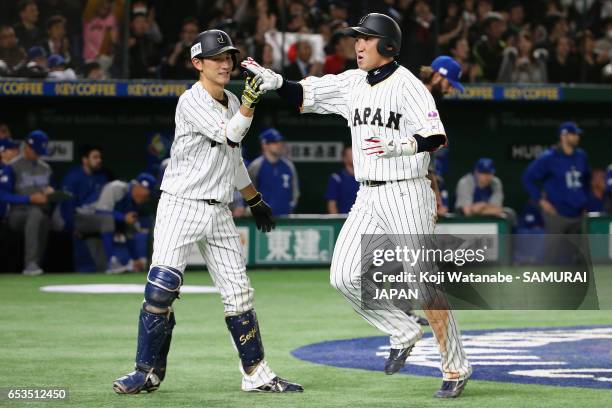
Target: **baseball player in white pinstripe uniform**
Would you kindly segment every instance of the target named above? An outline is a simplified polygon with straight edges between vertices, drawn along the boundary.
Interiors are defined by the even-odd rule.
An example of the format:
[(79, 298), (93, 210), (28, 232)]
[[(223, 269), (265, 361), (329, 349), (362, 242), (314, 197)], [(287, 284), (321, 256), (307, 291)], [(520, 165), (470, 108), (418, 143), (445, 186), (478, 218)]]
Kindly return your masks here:
[(221, 293), (227, 325), (241, 361), (242, 391), (289, 392), (304, 391), (301, 386), (276, 376), (266, 362), (256, 315), (253, 309), (253, 290), (247, 276), (239, 236), (228, 207), (233, 198), (234, 189), (238, 189), (250, 207), (259, 229), (268, 233), (274, 225), (270, 209), (252, 184), (240, 154), (240, 143), (250, 127), (255, 105), (263, 94), (254, 78), (248, 78), (240, 103), (237, 97), (224, 89), (237, 62), (235, 55), (238, 51), (227, 34), (219, 30), (208, 30), (199, 35), (191, 48), (192, 63), (199, 72), (199, 80), (179, 98), (175, 117), (176, 127), (170, 160), (161, 185), (162, 194), (159, 202), (154, 233), (154, 251), (145, 289), (143, 307), (140, 314), (135, 371), (115, 380), (113, 387), (118, 394), (132, 394), (157, 390), (165, 375), (166, 363), (175, 320), (171, 304), (178, 297), (189, 251), (193, 244), (197, 244), (215, 284)]
[[(402, 368), (415, 343), (422, 337), (421, 327), (399, 309), (370, 310), (363, 307), (361, 300), (361, 275), (370, 267), (371, 261), (362, 257), (360, 236), (369, 235), (386, 235), (400, 246), (409, 234), (433, 234), (436, 221), (436, 201), (427, 176), (430, 153), (446, 144), (446, 134), (432, 96), (418, 78), (394, 61), (401, 45), (401, 30), (394, 20), (384, 14), (372, 13), (363, 17), (358, 26), (348, 29), (347, 34), (356, 37), (355, 47), (359, 69), (349, 70), (337, 75), (326, 75), (320, 78), (308, 77), (297, 83), (285, 79), (271, 70), (263, 68), (252, 59), (244, 60), (241, 65), (263, 80), (260, 86), (263, 90), (276, 89), (280, 96), (305, 113), (336, 114), (344, 118), (351, 130), (355, 177), (361, 184), (356, 201), (338, 237), (331, 266), (331, 283), (351, 304), (357, 312), (372, 325), (390, 335), (391, 351), (385, 366), (385, 373), (393, 374)], [(471, 373), (453, 314), (447, 307), (442, 308), (425, 304), (426, 314), (439, 345), (443, 378), (442, 387), (433, 395), (442, 398), (452, 398), (460, 395)]]

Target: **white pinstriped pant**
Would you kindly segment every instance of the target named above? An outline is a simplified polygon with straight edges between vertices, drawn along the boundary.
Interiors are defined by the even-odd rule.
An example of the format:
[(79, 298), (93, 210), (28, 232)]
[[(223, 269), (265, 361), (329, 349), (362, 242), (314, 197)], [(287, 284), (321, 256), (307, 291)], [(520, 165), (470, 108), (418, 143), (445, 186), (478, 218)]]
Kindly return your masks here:
[[(358, 314), (375, 327), (390, 335), (390, 347), (400, 349), (415, 344), (423, 334), (420, 326), (411, 319), (402, 311), (394, 307), (370, 309), (363, 309), (361, 299), (361, 275), (366, 271), (362, 268), (371, 264), (371, 259), (362, 258), (362, 234), (383, 236), (399, 240), (392, 244), (405, 245), (402, 241), (403, 237), (408, 240), (416, 234), (433, 234), (436, 220), (436, 200), (428, 178), (418, 178), (372, 187), (361, 186), (357, 194), (357, 198), (339, 235), (334, 251), (331, 268), (330, 282), (349, 302)], [(445, 380), (468, 377), (472, 371), (464, 353), (458, 328), (451, 310), (425, 310), (428, 319), (438, 342), (441, 354), (441, 369)], [(369, 246), (376, 242), (363, 242)]]
[(158, 205), (154, 234), (154, 244), (152, 264), (172, 267), (184, 272), (187, 258), (192, 245), (196, 243), (204, 259), (215, 285), (220, 291), (226, 315), (240, 314), (252, 309), (253, 291), (247, 274), (238, 232), (229, 209), (225, 204), (210, 205), (201, 200), (185, 199), (163, 192)]
[[(247, 275), (239, 235), (228, 206), (223, 204), (211, 205), (201, 200), (185, 199), (163, 192), (158, 205), (154, 234), (154, 245), (152, 265), (169, 266), (184, 272), (186, 265), (186, 260), (192, 246), (195, 242), (203, 257), (215, 285), (220, 290), (225, 315), (237, 315), (253, 309), (253, 289)], [(242, 375), (242, 389), (247, 391), (267, 383), (276, 376), (263, 359), (252, 374), (247, 375), (239, 364)]]

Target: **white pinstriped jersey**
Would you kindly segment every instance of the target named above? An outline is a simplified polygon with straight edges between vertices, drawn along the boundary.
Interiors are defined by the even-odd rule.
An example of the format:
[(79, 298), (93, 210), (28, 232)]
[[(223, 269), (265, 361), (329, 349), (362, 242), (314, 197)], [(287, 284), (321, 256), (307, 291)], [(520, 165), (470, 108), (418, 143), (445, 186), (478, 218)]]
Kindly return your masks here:
[(225, 125), (239, 109), (240, 103), (237, 97), (229, 91), (225, 91), (229, 101), (227, 108), (213, 98), (197, 81), (192, 87), (180, 96), (175, 113), (175, 136), (171, 151), (171, 156), (162, 181), (161, 190), (181, 198), (194, 199), (214, 199), (224, 203), (230, 203), (233, 198), (235, 176), (239, 166), (244, 166), (239, 147), (233, 148), (226, 144)]
[(411, 156), (376, 159), (374, 155), (368, 157), (362, 149), (366, 146), (364, 140), (375, 137), (385, 140), (391, 138), (399, 140), (416, 134), (426, 137), (435, 134), (445, 134), (433, 97), (420, 80), (404, 67), (399, 66), (388, 78), (372, 86), (366, 80), (367, 72), (357, 69), (349, 70), (337, 75), (326, 75), (322, 77), (308, 77), (300, 82), (303, 88), (303, 113), (336, 114), (343, 116), (351, 130), (354, 167), (357, 181), (371, 180), (382, 181), (402, 180), (423, 177), (427, 174), (430, 158), (429, 153), (421, 153)]

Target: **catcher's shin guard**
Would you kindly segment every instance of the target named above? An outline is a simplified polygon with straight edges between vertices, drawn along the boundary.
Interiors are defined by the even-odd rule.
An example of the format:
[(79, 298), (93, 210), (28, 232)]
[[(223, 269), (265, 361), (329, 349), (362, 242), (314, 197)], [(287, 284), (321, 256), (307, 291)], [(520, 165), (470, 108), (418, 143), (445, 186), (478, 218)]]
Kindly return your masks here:
[(254, 366), (263, 360), (264, 356), (264, 351), (261, 338), (257, 317), (253, 309), (249, 311), (235, 316), (228, 316), (225, 318), (228, 329), (230, 332), (242, 363), (243, 369)]

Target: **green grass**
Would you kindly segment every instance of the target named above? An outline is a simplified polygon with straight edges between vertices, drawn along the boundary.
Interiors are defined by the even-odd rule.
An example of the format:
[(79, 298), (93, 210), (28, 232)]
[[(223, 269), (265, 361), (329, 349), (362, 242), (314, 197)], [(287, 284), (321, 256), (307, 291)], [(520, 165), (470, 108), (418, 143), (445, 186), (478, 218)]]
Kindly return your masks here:
[[(472, 380), (459, 400), (439, 401), (430, 397), (440, 384), (440, 379), (405, 375), (386, 376), (381, 372), (328, 367), (297, 360), (288, 353), (295, 348), (318, 341), (376, 335), (381, 335), (355, 314), (349, 306), (329, 285), (327, 270), (284, 271), (254, 271), (250, 275), (255, 290), (255, 306), (258, 314), (268, 361), (276, 372), (305, 386), (306, 392), (299, 395), (253, 395), (239, 391), (240, 379), (238, 361), (225, 326), (219, 295), (184, 295), (175, 304), (177, 319), (169, 361), (168, 376), (160, 390), (152, 394), (117, 396), (111, 389), (112, 380), (132, 369), (136, 342), (136, 322), (142, 294), (100, 295), (41, 293), (38, 287), (49, 284), (90, 283), (143, 283), (144, 275), (109, 276), (101, 275), (45, 275), (33, 278), (14, 275), (0, 277), (0, 387), (29, 387), (60, 386), (69, 387), (70, 396), (67, 401), (51, 403), (44, 406), (115, 407), (146, 407), (169, 406), (192, 407), (467, 407), (611, 407), (612, 392), (606, 390), (527, 385)], [(612, 311), (458, 311), (457, 315), (462, 329), (474, 329), (538, 326), (564, 326), (612, 323)], [(208, 274), (188, 271), (186, 284), (212, 284)], [(0, 401), (0, 405), (15, 406), (19, 404)]]

